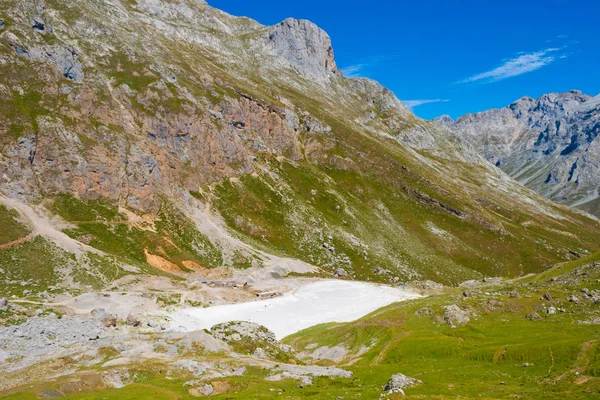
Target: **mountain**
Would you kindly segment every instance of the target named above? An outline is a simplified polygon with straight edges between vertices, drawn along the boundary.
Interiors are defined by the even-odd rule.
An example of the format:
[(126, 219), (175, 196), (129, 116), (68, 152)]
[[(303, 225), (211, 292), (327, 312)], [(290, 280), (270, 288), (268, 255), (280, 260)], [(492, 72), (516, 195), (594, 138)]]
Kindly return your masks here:
[[(4, 256), (1, 267), (11, 272), (9, 293), (21, 289), (18, 282), (38, 279), (28, 266), (40, 264), (35, 254), (45, 254), (46, 282), (36, 288), (90, 285), (101, 288), (128, 274), (187, 273), (194, 267), (275, 268), (283, 274), (296, 271), (329, 275), (341, 267), (353, 277), (367, 279), (430, 279), (450, 284), (487, 275), (519, 275), (597, 248), (598, 222), (547, 200), (517, 184), (471, 151), (456, 146), (438, 125), (418, 119), (387, 89), (368, 79), (346, 79), (336, 66), (329, 36), (309, 21), (289, 19), (274, 26), (263, 26), (249, 19), (231, 16), (200, 1), (156, 1), (67, 2), (57, 1), (3, 1), (1, 40), (0, 186), (6, 209), (16, 208), (29, 229), (27, 257)], [(22, 237), (16, 234), (4, 245), (11, 252), (19, 251)], [(31, 218), (43, 219), (50, 228), (36, 227)], [(376, 269), (392, 271), (390, 277), (373, 274)]]
[(504, 108), (466, 115), (454, 121), (446, 116), (435, 120), (449, 129), (452, 135), (468, 141), (475, 150), (519, 182), (552, 199), (600, 215), (600, 203), (598, 191), (600, 180), (600, 96), (592, 97), (575, 90), (564, 93), (553, 93), (544, 95), (537, 99), (525, 97)]
[[(371, 79), (347, 79), (336, 65), (332, 43), (325, 32), (309, 21), (288, 19), (271, 27), (227, 14), (199, 0), (0, 0), (0, 376), (0, 395), (4, 398), (182, 398), (210, 396), (216, 398), (399, 398), (404, 391), (419, 397), (534, 397), (540, 392), (555, 398), (584, 397), (599, 390), (597, 343), (589, 338), (597, 334), (599, 220), (586, 213), (556, 203), (513, 180), (440, 124), (416, 118), (390, 91)], [(205, 312), (251, 318), (265, 310), (285, 332), (327, 322), (283, 339), (254, 321), (219, 321), (206, 330)], [(407, 300), (365, 316), (377, 306)], [(332, 322), (363, 317), (346, 325)]]

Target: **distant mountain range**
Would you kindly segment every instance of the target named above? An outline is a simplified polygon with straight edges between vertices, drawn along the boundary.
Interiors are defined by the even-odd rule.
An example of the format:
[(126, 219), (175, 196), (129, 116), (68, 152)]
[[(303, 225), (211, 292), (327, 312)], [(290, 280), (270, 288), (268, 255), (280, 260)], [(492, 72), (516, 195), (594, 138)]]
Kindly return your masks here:
[(550, 198), (582, 209), (600, 216), (600, 201), (599, 197), (600, 173), (600, 96), (593, 97), (574, 90), (566, 93), (554, 93), (546, 94), (537, 99), (524, 97), (504, 108), (466, 115), (454, 121), (448, 116), (438, 117), (435, 121), (446, 127), (450, 134), (462, 139), (490, 161), (521, 183)]

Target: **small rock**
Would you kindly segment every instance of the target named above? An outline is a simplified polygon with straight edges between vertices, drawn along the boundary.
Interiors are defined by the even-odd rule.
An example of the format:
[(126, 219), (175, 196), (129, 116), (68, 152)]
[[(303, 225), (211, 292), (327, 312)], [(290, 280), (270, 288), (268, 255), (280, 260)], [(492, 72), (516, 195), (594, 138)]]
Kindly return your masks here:
[(534, 365), (535, 364), (529, 363), (525, 363), (524, 362), (523, 367), (530, 367)]
[(574, 295), (570, 295), (569, 297), (568, 295), (568, 301), (574, 303), (574, 304), (578, 304), (580, 300), (579, 299), (578, 297)]
[(415, 312), (415, 315), (432, 315), (433, 313), (433, 311), (429, 308), (425, 307), (425, 308), (420, 309)]
[(509, 294), (510, 299), (511, 298), (519, 298), (521, 297), (519, 293), (515, 291), (514, 291)]
[(473, 287), (479, 285), (480, 282), (476, 280), (470, 280), (463, 282), (458, 286), (461, 287)]
[(348, 273), (342, 268), (337, 268), (334, 273), (335, 277), (342, 278), (346, 278), (348, 277)]
[(214, 389), (212, 385), (208, 384), (206, 384), (199, 388), (199, 392), (205, 396), (209, 396), (214, 393)]
[(543, 299), (547, 300), (548, 301), (552, 301), (552, 296), (547, 292), (543, 294)]
[(34, 17), (31, 22), (31, 25), (34, 30), (41, 33), (45, 33), (46, 31), (46, 29), (44, 21), (39, 17)]
[(526, 318), (530, 320), (534, 320), (537, 321), (542, 319), (542, 318), (537, 312), (533, 312), (526, 315)]
[(549, 307), (547, 311), (548, 316), (549, 315), (553, 315), (556, 314), (557, 310), (555, 307)]
[(381, 275), (385, 274), (386, 275), (390, 275), (393, 273), (389, 270), (387, 270), (380, 267), (377, 267), (374, 271), (375, 274)]
[(411, 377), (406, 376), (402, 374), (394, 374), (388, 381), (383, 390), (391, 394), (394, 393), (400, 393), (404, 395), (404, 388), (411, 388), (423, 383), (421, 381)]
[(10, 304), (6, 298), (0, 298), (0, 311), (6, 311), (10, 309)]
[(141, 324), (141, 320), (136, 316), (132, 314), (129, 314), (126, 320), (127, 325), (130, 326), (135, 327), (139, 327)]
[(267, 358), (265, 350), (261, 348), (256, 348), (253, 354), (253, 356), (260, 359), (264, 359)]

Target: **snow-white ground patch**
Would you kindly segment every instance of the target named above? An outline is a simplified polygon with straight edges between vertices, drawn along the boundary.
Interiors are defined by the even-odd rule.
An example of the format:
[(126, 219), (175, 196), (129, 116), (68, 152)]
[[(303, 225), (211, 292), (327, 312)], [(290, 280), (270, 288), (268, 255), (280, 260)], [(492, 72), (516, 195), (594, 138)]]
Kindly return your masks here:
[(275, 333), (278, 339), (319, 324), (331, 322), (350, 322), (392, 303), (421, 297), (420, 295), (410, 291), (385, 286), (359, 282), (332, 280), (327, 280), (307, 284), (280, 297), (260, 301), (203, 308), (190, 308), (177, 311), (170, 315), (172, 320), (170, 328), (176, 331), (192, 331), (208, 329), (219, 323), (231, 321), (248, 321), (257, 323), (266, 327)]

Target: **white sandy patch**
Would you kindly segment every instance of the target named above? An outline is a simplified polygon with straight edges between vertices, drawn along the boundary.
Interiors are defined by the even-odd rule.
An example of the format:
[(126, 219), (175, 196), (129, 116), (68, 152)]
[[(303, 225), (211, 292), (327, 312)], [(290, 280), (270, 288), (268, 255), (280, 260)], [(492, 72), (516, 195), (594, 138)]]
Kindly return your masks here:
[(310, 283), (280, 297), (261, 301), (204, 308), (193, 308), (180, 310), (170, 315), (172, 319), (171, 328), (176, 331), (192, 331), (208, 329), (219, 323), (231, 321), (249, 321), (263, 325), (275, 333), (278, 339), (318, 324), (333, 322), (350, 322), (392, 303), (420, 297), (417, 293), (390, 287), (360, 282), (328, 280)]

